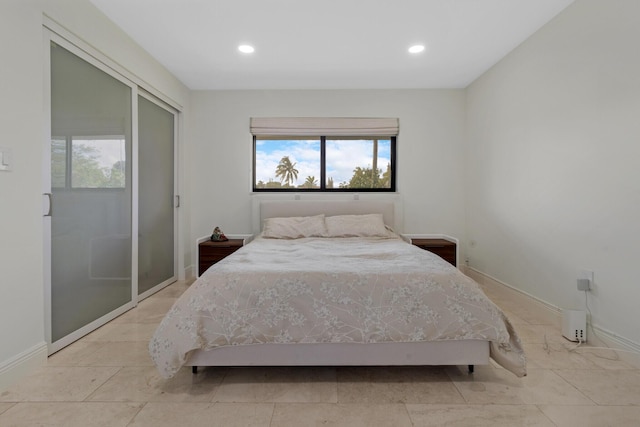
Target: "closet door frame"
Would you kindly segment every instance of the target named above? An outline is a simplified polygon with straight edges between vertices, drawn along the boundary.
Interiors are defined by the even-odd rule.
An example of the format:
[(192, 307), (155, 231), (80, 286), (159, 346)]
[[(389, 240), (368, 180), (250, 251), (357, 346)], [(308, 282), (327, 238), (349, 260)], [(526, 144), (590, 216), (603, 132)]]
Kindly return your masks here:
[[(63, 348), (129, 310), (137, 306), (138, 302), (177, 280), (184, 280), (184, 250), (180, 242), (180, 226), (181, 222), (179, 204), (179, 142), (181, 134), (182, 116), (182, 106), (151, 87), (142, 80), (70, 32), (48, 16), (43, 15), (43, 101), (43, 154), (42, 166), (43, 176), (43, 265), (45, 336), (49, 355)], [(52, 344), (51, 281), (51, 199), (51, 84), (51, 59), (50, 50), (51, 42), (56, 43), (127, 86), (131, 88), (132, 134), (132, 171), (131, 218), (132, 246), (131, 273), (132, 277), (131, 290), (131, 300), (127, 303), (53, 343)], [(138, 95), (143, 96), (171, 112), (174, 116), (174, 202), (174, 270), (174, 278), (158, 285), (138, 296), (138, 159)]]
[(138, 194), (137, 171), (138, 151), (137, 130), (138, 86), (113, 70), (69, 41), (53, 32), (45, 30), (45, 45), (46, 57), (44, 90), (45, 94), (45, 129), (46, 134), (43, 167), (43, 194), (51, 194), (51, 114), (51, 64), (50, 47), (52, 42), (57, 44), (121, 83), (129, 88), (131, 92), (132, 129), (131, 142), (132, 146), (131, 167), (131, 260), (131, 296), (130, 301), (52, 343), (52, 293), (51, 260), (52, 256), (51, 237), (51, 216), (44, 215), (44, 241), (44, 259), (45, 267), (43, 272), (45, 288), (45, 332), (49, 354), (56, 352), (129, 310), (137, 305), (138, 249), (138, 211), (137, 200)]

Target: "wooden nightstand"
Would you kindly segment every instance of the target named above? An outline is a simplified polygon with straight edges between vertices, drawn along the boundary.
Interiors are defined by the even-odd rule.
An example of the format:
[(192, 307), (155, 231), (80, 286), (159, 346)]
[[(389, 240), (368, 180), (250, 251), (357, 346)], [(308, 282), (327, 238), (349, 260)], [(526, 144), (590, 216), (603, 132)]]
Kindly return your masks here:
[(198, 276), (202, 275), (209, 267), (236, 251), (250, 240), (251, 236), (249, 235), (229, 236), (228, 234), (229, 240), (224, 242), (212, 241), (208, 238), (204, 238), (198, 239), (197, 250), (198, 248)]
[(413, 237), (409, 235), (408, 238), (410, 243), (423, 249), (431, 252), (439, 256), (457, 268), (457, 246), (456, 242), (442, 238)]

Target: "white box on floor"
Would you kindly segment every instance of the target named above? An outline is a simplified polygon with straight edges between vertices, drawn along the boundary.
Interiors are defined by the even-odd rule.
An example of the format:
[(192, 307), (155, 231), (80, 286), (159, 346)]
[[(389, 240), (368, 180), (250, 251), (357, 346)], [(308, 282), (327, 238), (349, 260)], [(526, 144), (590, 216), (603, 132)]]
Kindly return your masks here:
[(564, 337), (571, 341), (578, 342), (587, 342), (586, 316), (586, 312), (582, 310), (563, 310), (562, 315), (562, 333)]

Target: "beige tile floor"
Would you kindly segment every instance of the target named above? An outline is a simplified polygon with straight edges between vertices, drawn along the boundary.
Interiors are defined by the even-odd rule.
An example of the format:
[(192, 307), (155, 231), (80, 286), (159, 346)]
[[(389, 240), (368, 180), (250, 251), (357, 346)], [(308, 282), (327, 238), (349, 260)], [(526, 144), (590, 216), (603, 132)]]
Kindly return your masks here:
[(558, 319), (529, 299), (503, 286), (483, 285), (487, 294), (508, 313), (523, 341), (528, 355), (529, 375), (520, 379), (494, 364), (476, 367), (474, 375), (468, 375), (465, 367), (207, 368), (192, 376), (190, 368), (184, 368), (172, 379), (164, 380), (157, 374), (146, 351), (147, 343), (161, 317), (189, 284), (178, 282), (142, 302), (134, 309), (49, 358), (47, 365), (0, 395), (0, 426), (124, 426), (350, 426), (640, 426), (640, 370), (617, 357), (613, 351), (580, 349), (573, 352), (567, 351), (574, 346), (561, 337)]

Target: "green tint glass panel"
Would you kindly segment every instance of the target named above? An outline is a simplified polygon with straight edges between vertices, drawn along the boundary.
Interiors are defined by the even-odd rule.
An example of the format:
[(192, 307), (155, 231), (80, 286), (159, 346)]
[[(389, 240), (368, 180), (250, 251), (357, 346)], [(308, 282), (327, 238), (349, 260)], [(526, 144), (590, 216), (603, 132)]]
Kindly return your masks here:
[[(132, 99), (131, 88), (59, 45), (52, 43), (51, 48), (52, 194), (51, 239), (51, 339), (55, 342), (121, 307), (132, 300), (132, 242), (131, 163), (126, 159), (131, 159)], [(95, 164), (87, 168), (88, 174), (99, 172), (104, 174), (92, 181), (85, 177), (71, 177), (82, 161)], [(108, 153), (119, 151), (117, 159), (110, 159)], [(106, 184), (111, 178), (116, 183)]]
[(174, 279), (175, 275), (174, 212), (174, 114), (143, 97), (138, 96), (138, 180), (139, 184), (138, 209), (139, 226), (138, 235), (138, 293), (142, 294), (155, 286)]

